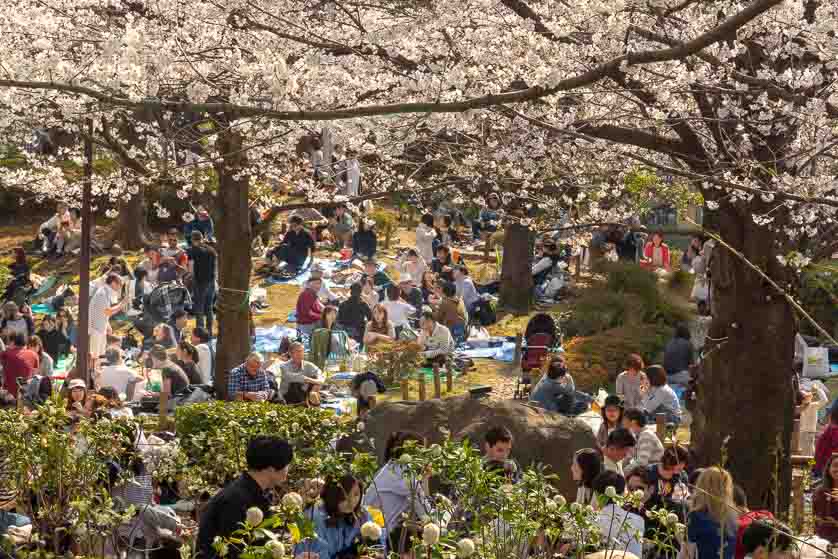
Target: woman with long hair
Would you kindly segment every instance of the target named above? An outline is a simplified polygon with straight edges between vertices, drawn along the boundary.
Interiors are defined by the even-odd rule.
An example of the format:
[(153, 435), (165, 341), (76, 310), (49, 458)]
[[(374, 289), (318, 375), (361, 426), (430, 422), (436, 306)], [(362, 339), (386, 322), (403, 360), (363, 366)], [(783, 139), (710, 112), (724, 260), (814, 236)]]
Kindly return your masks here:
[(0, 321), (0, 332), (8, 336), (17, 333), (23, 334), (27, 339), (34, 334), (34, 323), (30, 314), (24, 314), (14, 301), (7, 301), (2, 308), (2, 318)]
[(709, 467), (698, 478), (690, 512), (687, 519), (687, 541), (696, 546), (696, 559), (732, 559), (735, 551), (737, 532), (737, 516), (733, 500), (733, 480), (729, 472), (719, 467)]
[(65, 308), (58, 311), (56, 317), (56, 327), (70, 342), (70, 346), (75, 346), (76, 342), (77, 328), (75, 319), (72, 313), (67, 309)]
[(320, 329), (328, 331), (329, 335), (329, 342), (327, 355), (344, 355), (350, 351), (349, 339), (346, 333), (337, 323), (338, 311), (338, 307), (331, 305), (326, 305), (321, 314), (321, 318), (318, 322), (313, 332), (313, 336)]
[(387, 310), (383, 305), (379, 304), (374, 307), (372, 313), (372, 318), (367, 324), (364, 339), (365, 346), (370, 346), (382, 341), (393, 341), (396, 337), (394, 324), (389, 320)]
[(178, 344), (177, 351), (177, 358), (175, 362), (187, 375), (190, 384), (202, 384), (202, 378), (198, 366), (200, 358), (197, 348), (188, 341), (184, 339)]
[(50, 355), (44, 351), (43, 343), (40, 337), (34, 334), (27, 342), (27, 347), (33, 351), (38, 355), (40, 365), (38, 373), (40, 375), (48, 377), (53, 377), (54, 361)]
[(588, 448), (577, 451), (573, 459), (571, 466), (571, 471), (572, 479), (577, 482), (578, 486), (576, 502), (585, 505), (591, 504), (594, 498), (593, 481), (603, 471), (601, 454), (595, 449)]
[(351, 559), (359, 556), (359, 544), (384, 545), (383, 530), (379, 530), (379, 539), (370, 541), (364, 538), (361, 529), (364, 524), (372, 520), (370, 514), (362, 504), (364, 488), (360, 481), (351, 474), (345, 474), (340, 479), (328, 478), (320, 494), (320, 503), (305, 513), (313, 521), (315, 537), (301, 542), (295, 547), (294, 556), (304, 553), (318, 554), (319, 559)]
[(623, 403), (619, 396), (615, 395), (609, 395), (605, 400), (604, 404), (601, 409), (602, 422), (597, 433), (597, 444), (601, 451), (606, 446), (608, 435), (614, 430), (621, 427), (624, 408)]
[(832, 543), (838, 542), (838, 497), (836, 493), (838, 489), (838, 454), (832, 454), (828, 459), (824, 468), (822, 482), (816, 491), (813, 498), (813, 510), (815, 517), (816, 534)]
[(80, 379), (73, 379), (67, 383), (68, 392), (66, 408), (71, 417), (77, 418), (80, 417), (90, 417), (92, 410), (92, 399), (88, 397), (88, 390), (84, 380)]

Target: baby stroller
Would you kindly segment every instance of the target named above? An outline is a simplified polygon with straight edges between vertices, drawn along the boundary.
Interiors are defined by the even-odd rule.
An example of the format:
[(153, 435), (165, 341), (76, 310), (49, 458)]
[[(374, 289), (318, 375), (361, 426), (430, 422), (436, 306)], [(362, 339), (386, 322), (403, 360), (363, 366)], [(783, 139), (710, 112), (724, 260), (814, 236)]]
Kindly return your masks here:
[(168, 282), (158, 286), (149, 294), (143, 297), (142, 314), (136, 324), (136, 328), (146, 337), (150, 337), (156, 325), (170, 322), (173, 314), (180, 310), (190, 310), (192, 305), (190, 293), (181, 282)]
[(514, 399), (524, 399), (528, 398), (532, 385), (532, 378), (531, 371), (540, 369), (548, 355), (561, 347), (561, 337), (557, 326), (553, 317), (545, 313), (539, 313), (532, 317), (527, 325), (522, 346), (521, 365), (522, 373), (517, 382), (514, 395)]

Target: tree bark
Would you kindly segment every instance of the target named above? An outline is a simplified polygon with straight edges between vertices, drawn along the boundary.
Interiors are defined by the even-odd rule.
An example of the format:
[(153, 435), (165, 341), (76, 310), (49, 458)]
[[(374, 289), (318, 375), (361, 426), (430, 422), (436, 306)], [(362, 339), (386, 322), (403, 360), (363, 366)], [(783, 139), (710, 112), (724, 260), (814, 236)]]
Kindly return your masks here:
[(127, 201), (120, 201), (119, 216), (114, 234), (113, 242), (119, 244), (123, 250), (127, 250), (134, 251), (141, 250), (146, 242), (146, 237), (145, 233), (147, 224), (145, 210), (144, 189), (140, 188), (137, 194)]
[(515, 314), (528, 314), (532, 298), (533, 280), (531, 272), (532, 246), (530, 239), (530, 229), (519, 224), (511, 224), (505, 228), (500, 294), (500, 304), (502, 308)]
[[(792, 391), (793, 344), (795, 325), (792, 309), (782, 297), (732, 252), (717, 245), (713, 252), (711, 271), (713, 318), (705, 347), (706, 358), (700, 376), (692, 445), (702, 465), (724, 464), (745, 490), (752, 508), (785, 511), (788, 505), (791, 476), (789, 453), (796, 395)], [(785, 285), (785, 270), (777, 263), (776, 237), (769, 229), (759, 227), (729, 204), (723, 204), (718, 213), (720, 237), (781, 285)]]
[(223, 161), (216, 165), (219, 181), (217, 200), (217, 213), (219, 217), (215, 224), (219, 258), (219, 287), (217, 299), (218, 341), (215, 370), (215, 389), (220, 400), (227, 397), (227, 381), (229, 371), (243, 362), (251, 348), (249, 325), (249, 305), (248, 296), (251, 271), (251, 231), (248, 199), (249, 191), (249, 177), (243, 174), (237, 177), (243, 163), (243, 154), (241, 136), (226, 129), (219, 133), (219, 153), (225, 154)]

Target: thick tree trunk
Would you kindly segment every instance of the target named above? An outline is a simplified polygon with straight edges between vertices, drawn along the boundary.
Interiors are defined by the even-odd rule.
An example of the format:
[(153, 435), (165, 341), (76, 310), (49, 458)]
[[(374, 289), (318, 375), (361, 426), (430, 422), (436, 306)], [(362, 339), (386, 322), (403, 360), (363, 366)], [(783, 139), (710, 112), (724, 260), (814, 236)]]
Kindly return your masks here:
[[(696, 422), (693, 426), (693, 445), (703, 466), (724, 463), (747, 494), (750, 507), (784, 511), (788, 504), (791, 473), (789, 454), (795, 399), (792, 388), (793, 339), (795, 330), (793, 313), (786, 301), (768, 285), (738, 257), (723, 247), (716, 245), (711, 266), (712, 276), (713, 320), (705, 347), (707, 355), (699, 381)], [(784, 272), (776, 260), (775, 235), (765, 228), (760, 227), (728, 205), (722, 205), (718, 213), (720, 237), (781, 285), (785, 285)]]
[(505, 228), (500, 294), (500, 304), (503, 309), (516, 314), (528, 314), (532, 297), (533, 284), (531, 271), (532, 247), (530, 240), (531, 233), (530, 229), (519, 224), (512, 224)]
[(215, 387), (219, 398), (226, 398), (228, 372), (243, 362), (251, 348), (248, 296), (251, 267), (250, 249), (251, 245), (251, 231), (248, 206), (249, 178), (245, 175), (234, 178), (242, 163), (241, 137), (232, 133), (222, 131), (219, 135), (219, 153), (229, 154), (222, 163), (215, 166), (220, 179), (217, 200), (218, 218), (215, 223), (215, 232), (217, 237), (219, 259), (218, 322), (218, 341), (215, 370)]
[(137, 251), (142, 249), (146, 241), (146, 219), (144, 199), (144, 191), (141, 187), (137, 194), (127, 201), (121, 201), (119, 211), (119, 216), (114, 234), (113, 242), (120, 245), (123, 250)]

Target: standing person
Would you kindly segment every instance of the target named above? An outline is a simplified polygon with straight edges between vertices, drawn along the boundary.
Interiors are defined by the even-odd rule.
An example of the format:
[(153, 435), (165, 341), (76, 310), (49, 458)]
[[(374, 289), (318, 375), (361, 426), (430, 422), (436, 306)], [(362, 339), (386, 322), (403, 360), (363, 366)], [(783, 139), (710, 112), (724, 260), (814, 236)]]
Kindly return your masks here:
[(666, 415), (666, 421), (670, 423), (680, 423), (681, 419), (681, 409), (678, 397), (667, 381), (667, 375), (665, 369), (659, 365), (651, 365), (646, 371), (650, 386), (643, 399), (641, 406), (647, 414), (654, 418), (658, 413), (662, 413)]
[(626, 370), (618, 375), (616, 381), (616, 394), (622, 397), (625, 408), (633, 408), (641, 405), (643, 398), (643, 388), (648, 385), (648, 379), (643, 370), (645, 366), (642, 357), (637, 354), (630, 354), (625, 362)]
[(44, 351), (42, 340), (37, 335), (30, 337), (27, 343), (27, 347), (35, 353), (39, 359), (39, 367), (37, 374), (48, 377), (53, 377), (54, 361), (50, 355)]
[(345, 330), (349, 336), (357, 342), (362, 343), (365, 338), (365, 328), (368, 321), (372, 319), (373, 315), (368, 305), (362, 298), (363, 287), (359, 282), (355, 282), (350, 287), (350, 294), (348, 298), (339, 305), (338, 312), (337, 321), (341, 328)]
[(191, 233), (191, 246), (187, 251), (189, 271), (192, 277), (192, 290), (193, 312), (195, 316), (197, 328), (206, 328), (207, 333), (211, 336), (213, 328), (215, 299), (216, 293), (216, 271), (217, 255), (214, 249), (206, 243), (201, 231), (196, 230)]
[(736, 545), (737, 528), (733, 505), (733, 481), (731, 475), (725, 470), (715, 466), (706, 469), (698, 478), (690, 512), (687, 521), (687, 541), (696, 546), (696, 559), (733, 559)]
[(294, 341), (289, 348), (290, 360), (280, 366), (281, 376), (279, 388), (280, 396), (289, 404), (308, 403), (312, 405), (319, 403), (319, 396), (314, 396), (325, 381), (325, 374), (313, 363), (304, 360), (305, 350), (303, 344)]
[(105, 285), (97, 291), (90, 301), (89, 319), (90, 351), (95, 363), (103, 355), (107, 346), (107, 337), (110, 330), (110, 317), (119, 312), (126, 300), (127, 296), (115, 303), (114, 302), (122, 291), (123, 280), (116, 273), (109, 273), (106, 277)]
[(824, 465), (822, 482), (814, 494), (812, 505), (816, 523), (816, 534), (833, 544), (838, 542), (838, 505), (834, 496), (835, 491), (838, 490), (838, 454), (832, 454)]
[(674, 337), (667, 343), (664, 349), (664, 355), (663, 366), (667, 374), (670, 383), (685, 386), (689, 383), (690, 376), (689, 369), (694, 362), (694, 354), (689, 327), (685, 324), (678, 324), (675, 329)]
[(40, 364), (37, 354), (26, 346), (26, 337), (20, 333), (15, 333), (9, 337), (8, 346), (0, 355), (0, 366), (2, 366), (4, 387), (11, 395), (18, 397), (18, 378), (25, 383), (39, 370)]
[(640, 467), (645, 467), (660, 461), (664, 453), (664, 447), (657, 435), (654, 424), (648, 425), (646, 416), (643, 410), (638, 408), (630, 408), (625, 411), (623, 418), (623, 426), (633, 434), (636, 440), (633, 455), (624, 467), (625, 470), (630, 471)]
[(416, 248), (419, 254), (426, 263), (432, 262), (435, 253), (433, 247), (437, 234), (434, 228), (434, 217), (430, 214), (425, 214), (421, 217), (421, 221), (416, 230)]
[(322, 280), (316, 278), (312, 278), (306, 282), (305, 287), (298, 297), (296, 305), (296, 321), (298, 331), (303, 335), (310, 337), (314, 329), (321, 318), (323, 310), (323, 306), (319, 299), (318, 294), (320, 290)]
[[(255, 507), (262, 511), (264, 517), (269, 517), (271, 504), (266, 494), (270, 490), (276, 489), (287, 480), (288, 469), (294, 458), (293, 447), (286, 441), (277, 437), (259, 436), (249, 441), (246, 453), (247, 471), (214, 496), (209, 502), (205, 511), (201, 517), (196, 545), (199, 559), (214, 559), (219, 557), (212, 544), (217, 537), (227, 538), (236, 530), (241, 528), (250, 508)], [(231, 545), (226, 557), (237, 559), (242, 551), (235, 545)]]
[(187, 224), (184, 229), (185, 238), (188, 245), (191, 245), (192, 239), (192, 233), (196, 231), (202, 233), (202, 238), (207, 240), (209, 242), (214, 242), (214, 223), (207, 210), (203, 207), (199, 207), (195, 219)]
[(199, 354), (198, 365), (202, 384), (212, 384), (214, 377), (214, 353), (210, 341), (210, 336), (206, 329), (196, 327), (191, 334), (191, 342), (195, 347)]
[(622, 427), (623, 417), (623, 404), (621, 398), (615, 395), (609, 395), (605, 400), (601, 410), (602, 422), (597, 433), (597, 444), (600, 450), (604, 449), (607, 443), (608, 436), (616, 429)]
[(571, 476), (578, 486), (577, 494), (575, 502), (584, 505), (592, 504), (594, 497), (593, 482), (603, 470), (602, 458), (599, 452), (594, 449), (589, 448), (577, 451), (574, 456), (571, 466)]
[(803, 397), (800, 407), (800, 420), (799, 451), (801, 455), (814, 456), (816, 449), (816, 440), (819, 428), (818, 423), (819, 411), (829, 403), (828, 392), (822, 381), (808, 379), (801, 380)]

